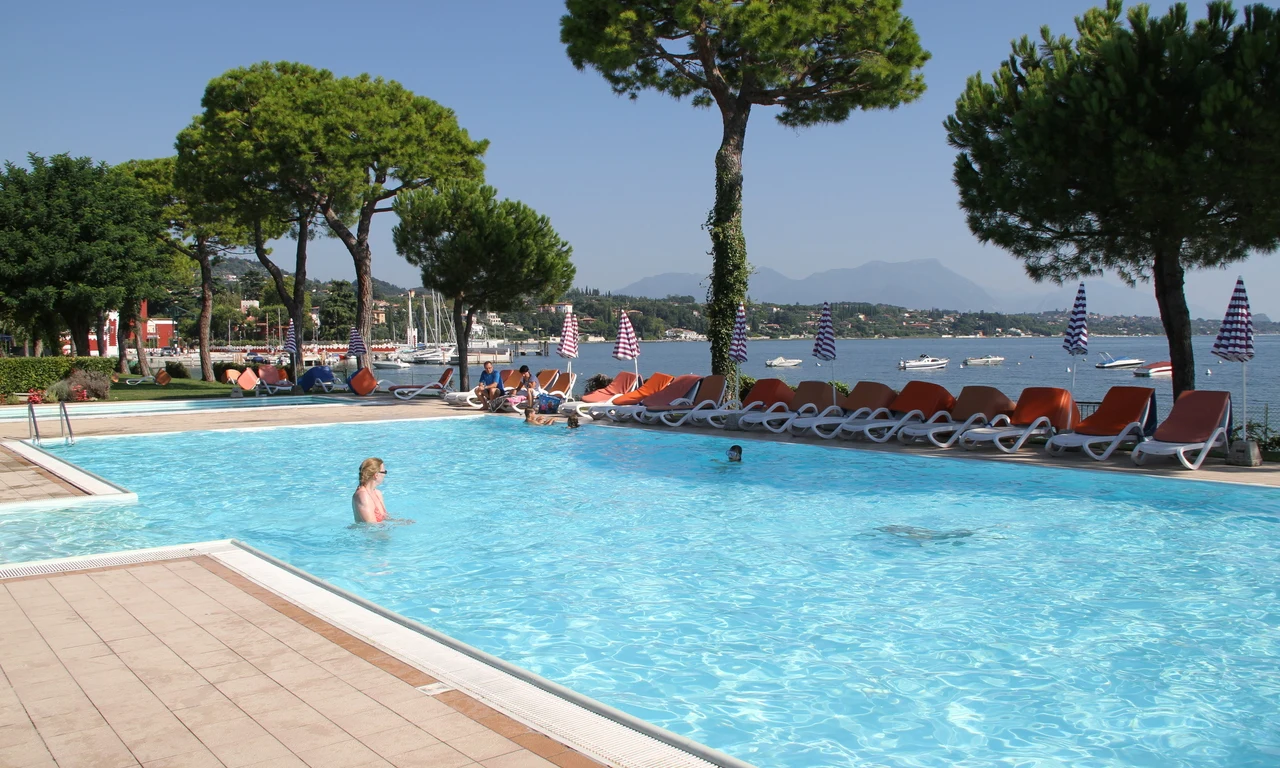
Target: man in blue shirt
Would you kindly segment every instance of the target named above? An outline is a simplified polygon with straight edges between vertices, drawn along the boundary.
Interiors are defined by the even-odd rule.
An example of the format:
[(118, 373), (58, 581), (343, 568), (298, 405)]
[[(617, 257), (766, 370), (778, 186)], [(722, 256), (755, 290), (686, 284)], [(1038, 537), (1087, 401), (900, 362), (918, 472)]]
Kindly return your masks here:
[(495, 399), (505, 394), (502, 382), (498, 373), (494, 370), (492, 362), (485, 362), (483, 366), (483, 372), (480, 377), (479, 384), (474, 391), (481, 401), (482, 405), (486, 407)]

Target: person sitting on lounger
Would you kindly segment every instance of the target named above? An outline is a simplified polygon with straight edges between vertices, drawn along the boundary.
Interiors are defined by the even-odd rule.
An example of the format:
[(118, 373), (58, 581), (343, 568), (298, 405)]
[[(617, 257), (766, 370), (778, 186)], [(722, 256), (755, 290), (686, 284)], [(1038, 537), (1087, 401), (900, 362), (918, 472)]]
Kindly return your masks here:
[(495, 399), (505, 394), (502, 382), (498, 373), (494, 370), (492, 362), (485, 362), (483, 366), (483, 372), (480, 377), (479, 384), (474, 391), (481, 401), (482, 406), (486, 407)]
[(356, 523), (374, 523), (393, 522), (397, 524), (412, 524), (413, 520), (391, 518), (388, 514), (382, 494), (378, 487), (386, 477), (387, 471), (384, 462), (379, 458), (371, 457), (361, 463), (359, 471), (359, 485), (352, 498), (352, 507)]
[(515, 389), (516, 394), (524, 394), (526, 398), (526, 403), (532, 403), (536, 397), (542, 390), (542, 388), (537, 379), (530, 370), (528, 365), (523, 365), (518, 369), (521, 377), (519, 382)]

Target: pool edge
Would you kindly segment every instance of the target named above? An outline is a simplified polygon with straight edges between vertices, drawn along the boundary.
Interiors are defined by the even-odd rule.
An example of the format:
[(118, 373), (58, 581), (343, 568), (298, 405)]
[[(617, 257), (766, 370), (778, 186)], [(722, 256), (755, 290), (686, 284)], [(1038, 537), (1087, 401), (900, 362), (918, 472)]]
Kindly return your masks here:
[(83, 495), (0, 503), (0, 514), (73, 506), (80, 506), (107, 503), (135, 503), (139, 500), (137, 494), (104, 478), (56, 456), (26, 441), (10, 440), (0, 442), (2, 446), (21, 458), (46, 471), (83, 492)]

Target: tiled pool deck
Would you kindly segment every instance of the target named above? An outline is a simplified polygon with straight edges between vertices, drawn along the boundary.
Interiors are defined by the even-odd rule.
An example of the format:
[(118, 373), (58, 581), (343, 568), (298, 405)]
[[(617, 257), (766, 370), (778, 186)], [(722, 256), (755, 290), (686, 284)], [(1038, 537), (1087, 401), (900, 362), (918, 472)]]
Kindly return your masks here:
[(201, 768), (208, 766), (400, 767), (583, 768), (599, 764), (455, 690), (431, 695), (417, 689), (438, 681), (249, 581), (205, 556), (143, 565), (0, 580), (0, 765), (110, 768), (128, 766)]

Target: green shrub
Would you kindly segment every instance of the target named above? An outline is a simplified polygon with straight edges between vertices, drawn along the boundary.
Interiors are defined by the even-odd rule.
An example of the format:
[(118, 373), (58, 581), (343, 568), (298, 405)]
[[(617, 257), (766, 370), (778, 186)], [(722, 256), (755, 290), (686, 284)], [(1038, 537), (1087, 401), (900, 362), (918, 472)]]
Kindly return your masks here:
[(191, 375), (187, 368), (179, 362), (171, 361), (165, 362), (165, 370), (172, 379), (190, 379)]
[(87, 399), (106, 400), (109, 395), (111, 384), (110, 375), (96, 371), (78, 369), (72, 369), (68, 377), (52, 384), (45, 391), (45, 401), (50, 403), (59, 401), (72, 402)]
[(828, 382), (832, 384), (841, 397), (846, 396), (850, 393), (850, 386), (843, 382)]
[(5, 395), (33, 390), (44, 390), (67, 376), (74, 369), (109, 374), (115, 369), (116, 358), (82, 357), (16, 357), (14, 358), (0, 358), (0, 393)]
[(747, 396), (750, 391), (757, 383), (757, 379), (749, 376), (739, 375), (739, 394), (738, 392), (739, 401), (745, 405)]

